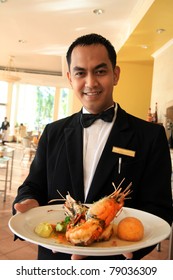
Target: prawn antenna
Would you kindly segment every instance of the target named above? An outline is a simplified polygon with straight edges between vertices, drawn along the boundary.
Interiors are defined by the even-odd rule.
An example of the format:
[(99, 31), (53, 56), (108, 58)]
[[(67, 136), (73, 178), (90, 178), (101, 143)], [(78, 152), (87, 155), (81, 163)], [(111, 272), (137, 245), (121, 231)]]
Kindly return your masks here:
[(53, 199), (49, 200), (48, 203), (48, 204), (56, 201), (65, 201), (66, 200), (64, 196), (58, 191), (58, 188), (57, 191), (61, 198)]
[(126, 197), (123, 199), (127, 200), (132, 198), (131, 197)]
[(64, 196), (60, 193), (58, 189), (57, 190), (57, 191), (60, 196), (63, 200), (66, 200)]
[(124, 182), (125, 178), (123, 178), (119, 185), (117, 186), (119, 187), (116, 187), (114, 182), (112, 182), (112, 184), (115, 190), (118, 190), (122, 184)]
[(124, 191), (126, 194), (130, 194), (132, 192), (131, 188), (132, 184), (132, 181), (126, 188)]
[(113, 181), (112, 184), (114, 188), (115, 192), (116, 191), (116, 187)]

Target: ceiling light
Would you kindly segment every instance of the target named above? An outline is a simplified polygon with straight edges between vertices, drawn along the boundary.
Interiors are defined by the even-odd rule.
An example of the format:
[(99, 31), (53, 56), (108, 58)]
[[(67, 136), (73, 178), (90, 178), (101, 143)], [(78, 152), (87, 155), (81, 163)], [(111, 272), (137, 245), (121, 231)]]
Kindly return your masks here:
[(0, 0), (1, 3), (3, 3), (7, 2), (7, 0)]
[(86, 29), (86, 27), (78, 27), (74, 29), (77, 31), (82, 31)]
[(148, 48), (148, 45), (141, 45), (141, 48), (146, 49)]
[(158, 30), (157, 28), (156, 33), (160, 34), (166, 31), (165, 29), (161, 28), (159, 29)]
[(23, 39), (19, 39), (18, 42), (22, 44), (27, 43), (27, 41)]
[[(21, 78), (17, 76), (17, 72), (15, 67), (14, 64), (14, 56), (10, 56), (9, 59), (7, 66), (5, 67), (3, 72), (1, 73), (0, 74), (0, 80), (5, 81), (10, 83), (14, 83), (19, 81), (20, 79), (21, 81)], [(13, 71), (14, 73), (14, 74), (12, 73)]]
[(94, 14), (99, 15), (104, 13), (104, 10), (102, 9), (94, 9), (93, 12)]

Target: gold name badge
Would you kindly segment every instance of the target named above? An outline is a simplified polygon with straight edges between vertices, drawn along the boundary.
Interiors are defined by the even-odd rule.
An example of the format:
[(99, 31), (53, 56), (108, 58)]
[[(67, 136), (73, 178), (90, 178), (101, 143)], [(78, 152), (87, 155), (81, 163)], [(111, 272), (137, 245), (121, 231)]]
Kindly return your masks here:
[(113, 147), (112, 152), (119, 154), (128, 156), (133, 157), (135, 157), (135, 151), (121, 148), (119, 147)]

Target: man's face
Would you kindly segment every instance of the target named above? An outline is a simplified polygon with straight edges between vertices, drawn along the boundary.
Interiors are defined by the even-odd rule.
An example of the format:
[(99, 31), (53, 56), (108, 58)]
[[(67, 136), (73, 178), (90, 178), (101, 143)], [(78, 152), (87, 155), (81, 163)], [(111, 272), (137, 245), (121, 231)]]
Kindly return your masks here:
[(112, 98), (113, 91), (113, 87), (117, 84), (119, 77), (120, 68), (116, 66), (113, 70), (112, 65), (105, 47), (101, 45), (92, 45), (88, 46), (79, 46), (75, 47), (72, 53), (71, 57), (71, 61), (70, 70), (67, 74), (68, 78), (73, 89), (75, 93), (85, 108), (90, 112), (95, 114), (100, 112), (104, 110), (113, 104), (113, 96)]

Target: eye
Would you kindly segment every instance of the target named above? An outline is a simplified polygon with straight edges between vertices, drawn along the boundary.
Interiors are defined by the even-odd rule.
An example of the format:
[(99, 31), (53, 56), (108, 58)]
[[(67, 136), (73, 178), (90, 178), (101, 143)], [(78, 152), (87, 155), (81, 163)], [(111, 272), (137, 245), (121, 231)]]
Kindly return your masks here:
[(81, 77), (85, 75), (85, 72), (83, 71), (77, 71), (79, 72), (75, 72), (74, 75), (76, 77)]
[(121, 197), (120, 193), (116, 198), (116, 202), (119, 203), (121, 202), (122, 195)]
[(98, 69), (97, 71), (96, 69), (96, 73), (95, 71), (96, 75), (101, 76), (105, 75), (107, 73), (106, 69)]

